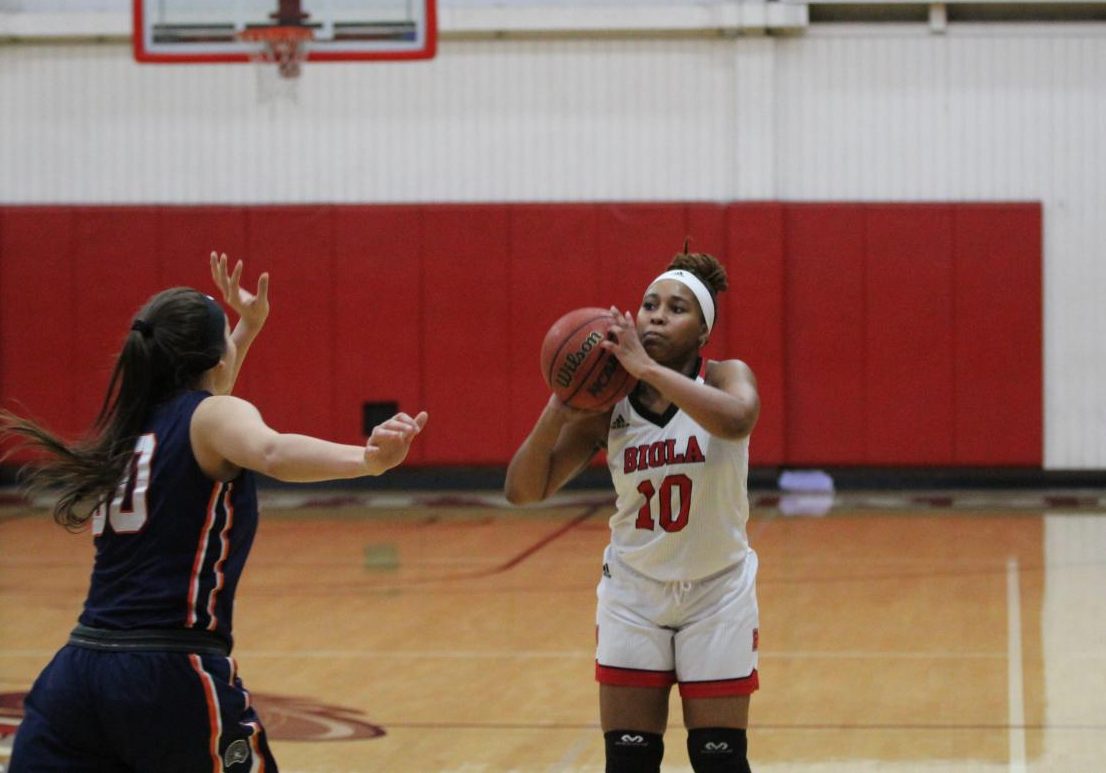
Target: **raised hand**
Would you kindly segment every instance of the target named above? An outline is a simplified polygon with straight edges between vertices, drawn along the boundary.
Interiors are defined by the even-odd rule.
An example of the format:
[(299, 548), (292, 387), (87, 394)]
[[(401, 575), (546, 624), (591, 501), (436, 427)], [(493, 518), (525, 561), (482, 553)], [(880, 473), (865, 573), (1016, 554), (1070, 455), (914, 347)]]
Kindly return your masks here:
[(210, 257), (210, 265), (212, 278), (224, 302), (238, 314), (241, 320), (255, 330), (260, 329), (266, 320), (270, 310), (268, 296), (269, 274), (264, 271), (259, 278), (256, 292), (252, 293), (239, 285), (244, 266), (241, 260), (237, 261), (232, 271), (228, 272), (228, 259), (226, 254), (213, 251)]
[(613, 305), (610, 309), (611, 320), (607, 339), (601, 342), (601, 347), (613, 354), (632, 377), (641, 378), (646, 369), (653, 364), (653, 360), (646, 351), (639, 337), (634, 319), (629, 312), (622, 313)]
[(366, 464), (373, 474), (379, 474), (403, 462), (415, 437), (426, 425), (429, 415), (424, 411), (413, 418), (401, 412), (374, 428), (366, 444), (364, 455)]

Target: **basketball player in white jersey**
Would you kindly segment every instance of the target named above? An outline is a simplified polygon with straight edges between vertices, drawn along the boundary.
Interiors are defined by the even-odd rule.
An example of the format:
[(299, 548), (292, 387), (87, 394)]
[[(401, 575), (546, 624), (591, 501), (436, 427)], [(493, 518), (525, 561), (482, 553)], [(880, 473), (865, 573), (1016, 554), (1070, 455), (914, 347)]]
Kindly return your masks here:
[(618, 498), (598, 589), (596, 677), (600, 685), (601, 724), (605, 736), (607, 773), (660, 771), (671, 686), (678, 683), (688, 735), (688, 753), (695, 771), (749, 771), (746, 738), (750, 696), (758, 688), (757, 661), (758, 612), (755, 590), (757, 559), (746, 538), (748, 441), (760, 409), (754, 373), (741, 360), (703, 361), (700, 355), (715, 323), (717, 294), (728, 287), (724, 268), (709, 254), (688, 254), (686, 247), (647, 288), (635, 319), (612, 308), (609, 340), (603, 344), (639, 382), (633, 393), (602, 414), (569, 409), (553, 395), (509, 465), (505, 486), (506, 498), (519, 505), (549, 498), (579, 472), (603, 446)]

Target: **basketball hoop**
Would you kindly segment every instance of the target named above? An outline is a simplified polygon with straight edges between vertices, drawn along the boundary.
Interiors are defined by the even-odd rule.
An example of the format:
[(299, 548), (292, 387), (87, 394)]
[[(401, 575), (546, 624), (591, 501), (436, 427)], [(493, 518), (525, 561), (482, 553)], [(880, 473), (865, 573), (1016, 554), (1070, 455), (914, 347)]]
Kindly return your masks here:
[(298, 78), (301, 72), (301, 66), (307, 57), (307, 43), (314, 38), (311, 27), (293, 25), (250, 27), (236, 34), (240, 41), (260, 44), (256, 52), (250, 54), (251, 60), (260, 65), (275, 65), (280, 78), (289, 79)]

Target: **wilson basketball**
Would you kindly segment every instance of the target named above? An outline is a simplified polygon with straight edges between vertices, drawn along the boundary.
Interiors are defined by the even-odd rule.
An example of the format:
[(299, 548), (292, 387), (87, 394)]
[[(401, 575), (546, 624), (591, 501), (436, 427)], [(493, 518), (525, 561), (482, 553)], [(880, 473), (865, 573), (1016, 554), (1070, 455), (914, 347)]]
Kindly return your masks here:
[(632, 389), (636, 382), (613, 355), (604, 350), (600, 345), (606, 336), (611, 314), (606, 309), (589, 307), (575, 310), (564, 315), (551, 326), (544, 339), (541, 350), (541, 367), (546, 383), (562, 402), (574, 408), (598, 411), (607, 410)]

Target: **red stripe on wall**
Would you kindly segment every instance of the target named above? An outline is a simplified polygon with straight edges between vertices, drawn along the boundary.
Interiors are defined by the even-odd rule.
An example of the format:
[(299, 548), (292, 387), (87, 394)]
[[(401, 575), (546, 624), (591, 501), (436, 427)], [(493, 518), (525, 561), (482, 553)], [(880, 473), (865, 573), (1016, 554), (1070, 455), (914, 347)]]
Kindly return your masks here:
[(874, 205), (866, 207), (865, 303), (866, 315), (866, 462), (871, 465), (951, 464), (953, 455), (952, 258), (952, 207), (925, 205)]
[[(79, 415), (74, 407), (77, 390), (89, 388), (85, 376), (73, 369), (76, 343), (74, 333), (77, 323), (75, 308), (76, 287), (73, 280), (73, 249), (76, 236), (76, 211), (70, 208), (0, 208), (0, 395), (3, 407), (47, 421), (52, 429), (67, 437), (75, 437), (84, 430), (88, 417)], [(22, 461), (29, 457), (23, 453), (14, 460)]]
[(794, 464), (862, 464), (868, 461), (866, 442), (867, 399), (865, 375), (867, 371), (865, 258), (866, 248), (865, 215), (862, 208), (854, 205), (787, 205), (784, 219), (785, 286), (783, 313), (786, 347), (785, 400), (787, 462)]
[[(424, 329), (420, 321), (423, 292), (422, 209), (414, 206), (388, 206), (380, 207), (337, 207), (334, 212), (334, 290), (331, 303), (334, 315), (333, 341), (336, 349), (334, 361), (335, 440), (351, 443), (363, 443), (361, 413), (364, 402), (397, 402), (399, 409), (413, 415), (426, 407), (421, 370)], [(422, 461), (426, 452), (421, 438), (412, 445), (408, 459), (412, 462)], [(436, 430), (437, 415), (428, 432)]]
[(355, 356), (358, 342), (334, 340), (336, 286), (333, 253), (335, 242), (331, 207), (254, 207), (247, 211), (247, 252), (246, 256), (254, 283), (260, 270), (271, 271), (270, 297), (272, 312), (264, 330), (252, 347), (245, 367), (253, 372), (249, 382), (238, 392), (257, 403), (267, 423), (283, 431), (334, 436), (338, 428), (334, 418), (334, 377), (336, 356)]
[(428, 208), (424, 214), (423, 246), (426, 265), (422, 306), (424, 323), (423, 372), (426, 403), (432, 423), (418, 442), (425, 444), (426, 461), (435, 464), (479, 464), (501, 462), (513, 451), (508, 422), (509, 326), (509, 210), (504, 206), (454, 205)]
[(76, 209), (76, 236), (72, 257), (71, 269), (76, 289), (73, 302), (74, 319), (70, 334), (73, 338), (72, 361), (56, 377), (80, 379), (80, 385), (73, 397), (75, 414), (84, 427), (90, 424), (101, 406), (104, 391), (119, 350), (128, 332), (131, 319), (152, 294), (160, 288), (160, 267), (157, 259), (159, 210), (153, 207), (86, 207)]
[(508, 300), (510, 317), (509, 354), (509, 390), (510, 422), (509, 439), (512, 449), (525, 438), (550, 394), (540, 370), (540, 348), (546, 332), (559, 317), (573, 309), (591, 306), (605, 308), (612, 302), (600, 292), (600, 275), (598, 271), (597, 217), (595, 205), (522, 205), (512, 209), (509, 233), (509, 285)]
[(722, 324), (727, 333), (725, 346), (716, 346), (715, 340), (707, 351), (713, 359), (742, 359), (751, 367), (757, 379), (762, 410), (750, 445), (751, 465), (777, 465), (785, 462), (785, 362), (786, 348), (784, 330), (784, 207), (777, 203), (735, 204), (727, 208), (727, 229), (726, 250), (718, 254), (727, 256), (730, 289), (720, 297)]
[(681, 204), (607, 204), (598, 206), (597, 236), (599, 257), (597, 269), (600, 277), (600, 291), (603, 297), (611, 299), (606, 303), (636, 314), (647, 286), (658, 275), (663, 272), (672, 256), (681, 250), (688, 226), (686, 208)]
[(1038, 204), (720, 204), (717, 203), (230, 207), (0, 207), (0, 399), (72, 437), (85, 429), (96, 412), (130, 318), (149, 296), (169, 285), (188, 284), (212, 293), (206, 258), (212, 248), (246, 259), (249, 288), (263, 269), (272, 271), (273, 316), (253, 349), (238, 388), (276, 428), (361, 443), (361, 402), (396, 400), (404, 411), (431, 410), (431, 425), (412, 449), (411, 464), (504, 464), (548, 397), (537, 366), (541, 338), (551, 322), (572, 307), (613, 304), (636, 313), (643, 290), (691, 235), (693, 250), (716, 252), (728, 267), (732, 288), (721, 300), (719, 326), (705, 354), (712, 359), (744, 358), (759, 379), (763, 412), (751, 446), (753, 465), (1041, 464), (1043, 434), (1041, 336), (1041, 211)]
[(964, 204), (956, 208), (954, 227), (955, 281), (955, 358), (957, 367), (954, 463), (964, 465), (1000, 464), (1038, 466), (1043, 462), (1042, 216), (1039, 204)]

